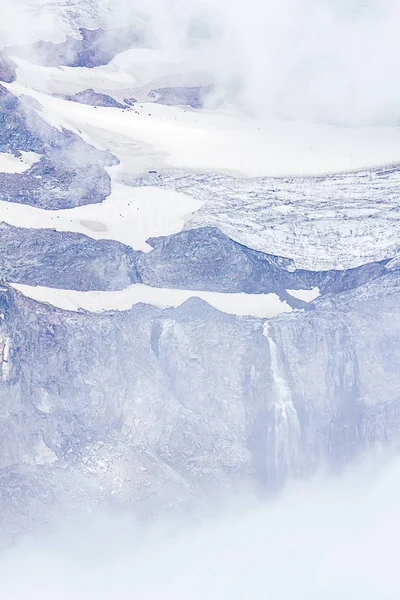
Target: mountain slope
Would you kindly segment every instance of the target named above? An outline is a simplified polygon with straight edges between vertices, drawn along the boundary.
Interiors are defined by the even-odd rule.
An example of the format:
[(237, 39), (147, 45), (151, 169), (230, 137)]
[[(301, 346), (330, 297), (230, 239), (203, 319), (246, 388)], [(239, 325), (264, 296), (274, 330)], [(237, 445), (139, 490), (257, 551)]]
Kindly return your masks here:
[(240, 104), (228, 104), (219, 94), (214, 69), (206, 72), (197, 52), (207, 37), (203, 31), (176, 39), (176, 47), (166, 49), (156, 23), (146, 20), (145, 6), (122, 2), (21, 2), (9, 7), (5, 26), (0, 26), (0, 227), (0, 532), (8, 539), (35, 527), (51, 526), (62, 515), (99, 508), (130, 510), (145, 517), (166, 511), (199, 510), (207, 498), (248, 487), (264, 493), (280, 489), (290, 477), (307, 477), (323, 466), (339, 469), (377, 444), (397, 446), (399, 428), (399, 192), (400, 129), (396, 126), (334, 126), (326, 123), (283, 120), (278, 116), (258, 117)]

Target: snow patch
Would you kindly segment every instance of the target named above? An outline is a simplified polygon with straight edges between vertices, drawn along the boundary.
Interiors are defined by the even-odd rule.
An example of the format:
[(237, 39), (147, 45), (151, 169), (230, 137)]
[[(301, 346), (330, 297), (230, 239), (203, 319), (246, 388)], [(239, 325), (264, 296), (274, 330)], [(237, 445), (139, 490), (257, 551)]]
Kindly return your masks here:
[(58, 458), (54, 451), (49, 448), (46, 444), (44, 440), (40, 437), (39, 441), (34, 448), (34, 458), (33, 463), (39, 465), (46, 465), (53, 464), (58, 461)]
[(120, 291), (91, 291), (85, 292), (13, 283), (12, 287), (26, 296), (34, 300), (52, 305), (63, 310), (74, 311), (84, 310), (95, 313), (114, 310), (119, 311), (130, 310), (134, 304), (143, 303), (152, 305), (162, 308), (176, 307), (181, 305), (190, 298), (196, 297), (201, 299), (222, 312), (239, 316), (252, 316), (260, 318), (270, 318), (282, 313), (292, 312), (292, 308), (274, 293), (264, 294), (226, 293), (160, 288), (155, 288), (141, 284), (134, 284)]
[(41, 156), (34, 152), (26, 152), (22, 151), (19, 156), (7, 153), (0, 153), (0, 172), (5, 173), (23, 173), (29, 169), (34, 164), (40, 160)]
[(111, 195), (101, 204), (91, 204), (70, 209), (48, 210), (0, 200), (0, 220), (16, 227), (46, 229), (81, 233), (95, 239), (109, 239), (118, 241), (135, 249), (147, 252), (153, 249), (146, 242), (147, 238), (165, 236), (180, 232), (191, 215), (202, 206), (203, 202), (182, 193), (171, 190), (151, 187), (135, 188), (114, 182)]
[(311, 302), (315, 299), (320, 296), (320, 291), (318, 287), (315, 287), (309, 290), (291, 290), (287, 289), (286, 291), (292, 296), (296, 298), (305, 302)]

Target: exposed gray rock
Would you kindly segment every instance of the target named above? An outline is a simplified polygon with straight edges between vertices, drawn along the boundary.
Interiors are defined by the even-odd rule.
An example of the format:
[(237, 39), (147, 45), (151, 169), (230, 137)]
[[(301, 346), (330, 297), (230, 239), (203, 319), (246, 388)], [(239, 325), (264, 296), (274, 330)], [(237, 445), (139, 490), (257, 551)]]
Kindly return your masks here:
[(308, 289), (318, 286), (322, 294), (335, 293), (361, 285), (366, 282), (387, 274), (386, 261), (367, 264), (360, 267), (346, 270), (312, 271), (295, 268), (292, 260), (255, 251), (232, 240), (218, 229), (210, 226), (196, 229), (189, 229), (173, 235), (157, 238), (150, 238), (147, 242), (155, 249), (151, 252), (138, 255), (137, 263), (143, 282), (153, 286), (228, 292), (265, 293), (274, 292), (284, 297), (286, 289)]
[(0, 85), (0, 151), (17, 155), (24, 150), (38, 153), (42, 158), (24, 173), (0, 173), (0, 200), (32, 205), (49, 209), (71, 208), (80, 205), (101, 202), (111, 193), (111, 179), (104, 167), (118, 164), (118, 160), (108, 153), (97, 149), (86, 143), (78, 136), (68, 130), (59, 131), (49, 125), (31, 105), (23, 102)]
[(97, 315), (65, 312), (32, 301), (3, 286), (1, 329), (0, 438), (2, 531), (32, 526), (35, 507), (40, 506), (39, 514), (51, 514), (67, 486), (72, 491), (66, 504), (87, 500), (87, 504), (132, 506), (151, 511), (152, 497), (157, 508), (199, 500), (212, 489), (228, 487), (246, 479), (271, 490), (281, 485), (289, 474), (308, 474), (324, 461), (336, 468), (377, 442), (388, 443), (396, 438), (400, 423), (398, 352), (400, 345), (400, 279), (395, 273), (354, 290), (315, 302), (313, 310), (285, 315), (265, 322), (223, 314), (195, 298), (178, 308), (164, 311), (141, 304), (126, 312)]
[(122, 289), (141, 280), (136, 268), (136, 253), (132, 249), (112, 240), (95, 240), (78, 233), (62, 232), (46, 229), (30, 229), (16, 228), (0, 222), (0, 276), (10, 282), (78, 290), (115, 290)]

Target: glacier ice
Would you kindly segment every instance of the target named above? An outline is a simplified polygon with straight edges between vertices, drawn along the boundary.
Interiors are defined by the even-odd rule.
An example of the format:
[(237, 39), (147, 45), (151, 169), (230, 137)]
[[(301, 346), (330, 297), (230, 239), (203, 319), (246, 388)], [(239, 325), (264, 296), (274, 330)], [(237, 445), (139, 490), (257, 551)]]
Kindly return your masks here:
[(391, 258), (399, 252), (399, 238), (398, 200), (400, 185), (400, 172), (398, 166), (363, 170), (351, 173), (313, 177), (269, 178), (245, 179), (218, 174), (207, 174), (184, 175), (171, 173), (139, 179), (140, 185), (148, 184), (166, 186), (188, 194), (202, 201), (203, 205), (192, 217), (186, 228), (210, 226), (216, 227), (235, 241), (259, 251), (292, 259), (298, 269), (321, 270), (354, 268), (363, 264)]

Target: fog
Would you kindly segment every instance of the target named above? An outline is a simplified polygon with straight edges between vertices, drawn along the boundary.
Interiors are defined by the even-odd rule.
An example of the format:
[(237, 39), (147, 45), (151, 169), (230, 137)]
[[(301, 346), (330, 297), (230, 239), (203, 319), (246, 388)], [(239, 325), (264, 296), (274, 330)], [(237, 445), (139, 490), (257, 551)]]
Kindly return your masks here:
[(267, 598), (287, 600), (294, 598), (312, 600), (381, 600), (398, 599), (399, 580), (398, 561), (398, 541), (400, 537), (400, 514), (398, 508), (400, 489), (400, 460), (382, 462), (382, 457), (368, 460), (335, 477), (320, 477), (306, 483), (290, 485), (277, 499), (262, 502), (244, 494), (215, 514), (196, 522), (167, 520), (145, 525), (136, 523), (129, 517), (112, 518), (98, 515), (84, 523), (68, 524), (52, 536), (25, 540), (0, 557), (0, 597), (4, 600), (88, 600), (166, 599), (183, 600), (259, 600)]
[(197, 37), (198, 53), (194, 55), (203, 68), (213, 71), (219, 97), (236, 104), (258, 116), (263, 115), (346, 124), (399, 124), (400, 84), (396, 74), (400, 66), (400, 4), (392, 0), (249, 0), (245, 3), (234, 0), (192, 0), (188, 2), (181, 0), (159, 0), (152, 3), (150, 22), (155, 25), (159, 39), (166, 49), (177, 43), (187, 47), (193, 44), (193, 38)]
[[(223, 0), (97, 0), (74, 7), (64, 5), (56, 11), (48, 3), (37, 0), (19, 0), (11, 5), (8, 0), (1, 0), (1, 6), (6, 10), (2, 40), (17, 36), (29, 40), (39, 36), (49, 39), (63, 39), (70, 29), (77, 25), (115, 27), (135, 23), (145, 23), (150, 45), (163, 51), (165, 57), (188, 61), (193, 70), (208, 73), (215, 83), (214, 103), (229, 102), (258, 117), (279, 117), (348, 125), (399, 125), (400, 81), (397, 75), (400, 67), (400, 3), (395, 0)], [(73, 24), (67, 25), (73, 11)], [(28, 3), (31, 7), (29, 11), (24, 8)]]
[(399, 124), (400, 85), (395, 75), (400, 65), (400, 39), (397, 33), (400, 23), (400, 4), (391, 1), (371, 2), (327, 0), (297, 0), (260, 2), (256, 0), (220, 5), (219, 22), (224, 24), (217, 52), (220, 80), (225, 82), (228, 96), (233, 93), (235, 100), (259, 114), (273, 114), (284, 117), (346, 124), (383, 123)]

